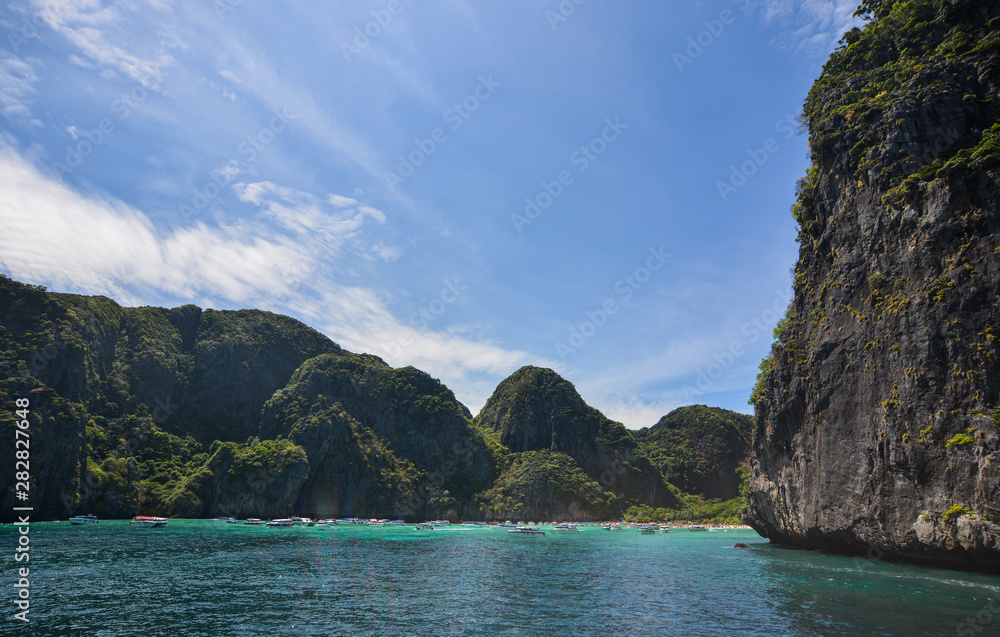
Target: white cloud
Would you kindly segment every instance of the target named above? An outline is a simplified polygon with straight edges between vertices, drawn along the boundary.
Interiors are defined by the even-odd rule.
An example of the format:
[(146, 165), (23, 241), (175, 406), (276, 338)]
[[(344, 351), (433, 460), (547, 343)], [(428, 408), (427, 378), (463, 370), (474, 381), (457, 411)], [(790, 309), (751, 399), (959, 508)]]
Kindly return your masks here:
[(125, 47), (148, 48), (148, 44), (134, 45), (109, 41), (109, 34), (113, 34), (124, 40), (130, 30), (119, 10), (123, 4), (116, 3), (103, 6), (101, 0), (63, 0), (56, 2), (45, 0), (33, 0), (32, 6), (45, 23), (79, 49), (80, 53), (90, 60), (85, 60), (74, 54), (69, 55), (70, 61), (86, 68), (94, 68), (94, 64), (129, 78), (149, 89), (156, 89), (162, 84), (163, 69), (174, 60), (163, 48), (142, 55), (128, 51)]
[(857, 0), (804, 0), (800, 2), (789, 0), (751, 0), (745, 5), (749, 8), (760, 7), (761, 16), (765, 23), (777, 25), (784, 30), (777, 40), (779, 45), (793, 47), (798, 52), (824, 58), (834, 49), (841, 36), (852, 27), (861, 25), (863, 21), (853, 16), (858, 4)]
[(463, 338), (460, 330), (434, 332), (401, 323), (386, 310), (384, 302), (371, 290), (356, 288), (341, 288), (326, 291), (318, 304), (300, 308), (301, 313), (310, 315), (315, 325), (348, 350), (376, 354), (395, 367), (411, 365), (428, 373), (444, 382), (474, 413), (481, 408), (501, 380), (525, 364), (549, 364), (524, 352), (508, 350), (493, 342)]
[(271, 295), (288, 294), (288, 274), (300, 270), (303, 256), (298, 246), (288, 239), (264, 239), (258, 231), (242, 225), (211, 229), (201, 225), (168, 233), (159, 232), (141, 212), (117, 200), (105, 197), (84, 197), (38, 171), (6, 147), (0, 146), (0, 224), (5, 229), (0, 238), (0, 265), (14, 277), (32, 281), (44, 281), (61, 288), (108, 294), (129, 302), (132, 288), (154, 289), (183, 299), (205, 290), (233, 301), (251, 300), (262, 291)]
[(378, 258), (388, 262), (392, 262), (398, 260), (402, 254), (402, 251), (398, 248), (385, 246), (381, 241), (372, 246), (370, 250), (371, 254)]
[[(314, 254), (324, 254), (337, 255), (348, 244), (363, 256), (372, 251), (358, 240), (369, 218), (382, 225), (387, 221), (384, 212), (369, 206), (359, 205), (351, 208), (333, 207), (327, 202), (332, 200), (338, 202), (355, 201), (338, 195), (328, 195), (325, 200), (309, 193), (265, 181), (249, 184), (239, 183), (233, 186), (239, 200), (259, 206), (261, 216), (294, 233), (301, 244), (309, 246)], [(387, 260), (398, 258), (400, 250), (383, 246), (376, 253)]]
[[(125, 304), (145, 304), (163, 296), (207, 306), (239, 303), (293, 315), (316, 327), (349, 350), (378, 354), (395, 366), (413, 365), (444, 381), (469, 407), (480, 408), (499, 381), (532, 358), (523, 352), (506, 350), (496, 343), (465, 337), (459, 330), (441, 333), (417, 329), (394, 318), (379, 292), (316, 274), (324, 268), (320, 257), (299, 237), (276, 235), (271, 225), (249, 222), (214, 228), (202, 224), (166, 232), (156, 228), (144, 213), (110, 196), (83, 196), (34, 167), (7, 145), (0, 143), (0, 262), (0, 268), (14, 278), (64, 291), (108, 295)], [(297, 232), (357, 233), (366, 218), (385, 218), (377, 209), (363, 206), (329, 215), (322, 208), (327, 202), (307, 193), (263, 182), (243, 186), (240, 195), (244, 201), (263, 206), (277, 221)]]
[(633, 393), (616, 393), (609, 395), (603, 395), (590, 404), (612, 420), (621, 422), (631, 429), (636, 429), (653, 426), (665, 415), (684, 404), (680, 400), (663, 399), (652, 401), (645, 400)]
[(328, 196), (327, 200), (332, 205), (339, 208), (344, 208), (358, 204), (357, 200), (339, 195), (332, 194)]
[(5, 118), (16, 122), (40, 125), (39, 121), (33, 117), (30, 107), (31, 97), (35, 92), (34, 84), (39, 80), (29, 62), (12, 58), (2, 58), (0, 62), (0, 108)]

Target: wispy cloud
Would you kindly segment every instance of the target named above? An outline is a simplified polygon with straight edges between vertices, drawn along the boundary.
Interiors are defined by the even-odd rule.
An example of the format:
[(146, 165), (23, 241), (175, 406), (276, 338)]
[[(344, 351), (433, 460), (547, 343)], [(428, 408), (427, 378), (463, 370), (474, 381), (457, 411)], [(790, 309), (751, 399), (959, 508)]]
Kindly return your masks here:
[(271, 61), (230, 33), (219, 33), (219, 44), (225, 58), (233, 61), (231, 68), (221, 68), (218, 73), (243, 91), (252, 95), (260, 103), (271, 109), (286, 109), (292, 112), (298, 128), (302, 128), (312, 138), (332, 150), (343, 160), (366, 171), (371, 175), (382, 177), (382, 166), (378, 154), (365, 138), (338, 119), (335, 113), (321, 106), (310, 89), (288, 80), (275, 69)]
[(779, 26), (783, 30), (775, 42), (780, 45), (795, 48), (797, 52), (819, 57), (828, 55), (843, 34), (851, 28), (862, 24), (862, 20), (853, 16), (858, 4), (857, 0), (749, 0), (746, 4), (747, 8), (758, 9), (762, 19), (766, 24)]
[(275, 295), (288, 293), (288, 273), (299, 270), (303, 254), (292, 239), (270, 238), (247, 223), (212, 229), (201, 224), (164, 233), (157, 230), (143, 213), (113, 198), (96, 195), (85, 197), (38, 171), (8, 147), (0, 146), (0, 224), (5, 229), (0, 238), (0, 265), (13, 276), (31, 281), (48, 281), (59, 288), (108, 294), (127, 302), (142, 300), (134, 297), (133, 289), (157, 290), (178, 298), (190, 298), (198, 294), (211, 294), (236, 302), (250, 300), (262, 291)]
[[(33, 0), (31, 4), (34, 10), (50, 28), (74, 45), (87, 60), (71, 54), (70, 60), (83, 66), (99, 65), (104, 68), (106, 73), (119, 74), (141, 84), (147, 88), (158, 88), (162, 83), (163, 71), (173, 60), (162, 42), (135, 44), (131, 46), (123, 42), (112, 42), (110, 33), (121, 41), (130, 30), (124, 29), (122, 9), (137, 11), (139, 7), (128, 4), (117, 3), (104, 5), (100, 0), (65, 0), (58, 2), (43, 0)], [(129, 51), (128, 48), (149, 48), (152, 43), (154, 50), (142, 55)]]
[(357, 201), (340, 195), (332, 194), (324, 198), (292, 188), (283, 187), (267, 181), (247, 184), (240, 183), (233, 186), (239, 200), (259, 207), (260, 215), (298, 236), (299, 243), (312, 246), (314, 254), (326, 253), (334, 257), (349, 243), (361, 256), (378, 255), (387, 260), (395, 260), (401, 254), (397, 248), (387, 247), (381, 241), (371, 245), (360, 242), (359, 235), (369, 220), (384, 225), (387, 219), (383, 212), (370, 206), (346, 204)]
[(38, 79), (31, 65), (27, 62), (19, 59), (9, 58), (2, 58), (0, 62), (0, 107), (6, 119), (19, 123), (28, 123), (34, 125), (40, 125), (39, 121), (33, 117), (30, 107), (32, 96), (35, 92), (34, 84)]

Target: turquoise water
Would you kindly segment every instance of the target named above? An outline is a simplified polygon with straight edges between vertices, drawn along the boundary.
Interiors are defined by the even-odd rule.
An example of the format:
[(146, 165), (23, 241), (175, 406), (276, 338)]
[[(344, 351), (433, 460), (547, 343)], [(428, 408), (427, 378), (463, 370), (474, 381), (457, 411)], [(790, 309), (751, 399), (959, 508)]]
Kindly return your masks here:
[[(2, 634), (63, 635), (640, 635), (998, 635), (1000, 624), (1000, 577), (930, 569), (774, 547), (751, 531), (695, 532), (676, 530), (666, 534), (644, 535), (635, 530), (612, 532), (586, 527), (576, 534), (556, 534), (545, 526), (546, 536), (516, 536), (499, 529), (416, 530), (412, 527), (351, 527), (274, 529), (172, 519), (165, 529), (134, 528), (119, 520), (79, 528), (66, 522), (31, 524), (31, 623), (27, 631), (15, 620), (12, 589), (16, 529), (8, 524), (0, 528), (0, 549), (4, 553)], [(730, 548), (738, 541), (751, 545), (751, 551)]]

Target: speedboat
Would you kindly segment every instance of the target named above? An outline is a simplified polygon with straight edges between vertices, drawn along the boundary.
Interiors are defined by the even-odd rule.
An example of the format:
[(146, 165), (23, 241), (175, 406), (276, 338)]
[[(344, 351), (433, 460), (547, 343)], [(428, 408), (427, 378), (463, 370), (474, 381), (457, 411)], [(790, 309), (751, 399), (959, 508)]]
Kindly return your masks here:
[(528, 526), (520, 526), (508, 530), (508, 533), (514, 534), (537, 535), (544, 535), (545, 533), (537, 528), (533, 528)]
[(161, 517), (141, 516), (137, 516), (130, 520), (130, 525), (145, 527), (161, 527), (167, 525), (167, 520)]
[(642, 534), (655, 534), (658, 527), (651, 525), (641, 525), (639, 528), (639, 532)]
[(425, 523), (420, 523), (416, 525), (415, 530), (434, 530), (434, 524), (427, 522), (423, 522)]
[(267, 522), (266, 526), (273, 528), (282, 528), (291, 527), (295, 525), (293, 519), (287, 518), (285, 519), (274, 519)]
[(512, 522), (508, 520), (503, 523), (497, 526), (504, 527), (516, 528), (517, 525)]
[(609, 524), (604, 526), (603, 529), (607, 531), (621, 531), (623, 527), (619, 524), (615, 523), (616, 524)]
[(694, 532), (706, 531), (708, 530), (705, 526), (699, 525), (692, 525), (688, 527), (688, 530)]
[(573, 524), (565, 522), (553, 525), (553, 530), (557, 532), (578, 532), (577, 527)]
[(232, 524), (236, 524), (237, 520), (232, 517), (220, 516), (212, 520), (213, 522), (222, 523)]
[(98, 518), (92, 514), (86, 515), (78, 515), (70, 518), (69, 521), (71, 524), (76, 525), (94, 524), (98, 523)]
[(708, 528), (709, 531), (724, 531), (727, 529), (726, 528), (718, 524), (714, 524)]
[(242, 523), (245, 525), (263, 525), (266, 523), (262, 519), (254, 518), (248, 518)]
[(312, 519), (308, 518), (296, 517), (289, 518), (292, 522), (293, 526), (308, 526), (310, 527), (315, 525), (315, 523)]
[(338, 525), (337, 520), (333, 519), (324, 519), (316, 522), (316, 526), (320, 526), (325, 527)]

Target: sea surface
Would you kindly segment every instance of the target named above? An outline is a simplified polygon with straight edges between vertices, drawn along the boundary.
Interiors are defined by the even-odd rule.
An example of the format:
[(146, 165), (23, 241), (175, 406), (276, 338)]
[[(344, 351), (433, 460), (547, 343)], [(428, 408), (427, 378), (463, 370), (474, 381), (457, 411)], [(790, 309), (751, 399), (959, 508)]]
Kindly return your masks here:
[[(1, 635), (89, 636), (274, 635), (857, 635), (1000, 635), (1000, 577), (926, 568), (777, 547), (750, 531), (696, 532), (678, 530), (646, 536), (631, 528), (617, 533), (589, 526), (574, 534), (557, 534), (544, 525), (545, 536), (517, 536), (496, 528), (451, 527), (430, 532), (407, 527), (350, 526), (277, 529), (191, 520), (172, 520), (163, 528), (134, 528), (124, 521), (101, 521), (98, 525), (72, 526), (67, 522), (33, 523), (30, 528), (30, 625), (14, 620), (14, 559), (18, 531), (11, 525), (0, 526), (0, 550), (4, 555)], [(752, 550), (732, 549), (737, 542), (747, 543)]]

